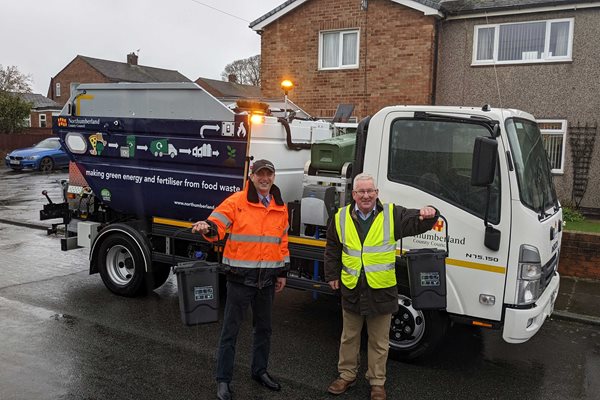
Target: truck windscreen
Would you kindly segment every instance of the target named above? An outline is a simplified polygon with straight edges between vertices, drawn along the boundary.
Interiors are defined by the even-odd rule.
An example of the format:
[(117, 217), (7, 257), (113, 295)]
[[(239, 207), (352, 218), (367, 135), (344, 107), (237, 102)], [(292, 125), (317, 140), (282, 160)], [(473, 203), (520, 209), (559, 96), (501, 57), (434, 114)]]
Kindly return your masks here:
[(549, 160), (543, 144), (541, 134), (535, 122), (527, 120), (514, 118), (506, 120), (506, 128), (516, 170), (521, 202), (526, 206), (540, 213), (544, 216), (546, 211), (557, 204), (556, 194), (553, 185)]
[[(491, 133), (490, 127), (483, 123), (474, 123), (446, 118), (445, 120), (437, 119), (416, 120), (412, 119), (397, 119), (392, 123), (390, 135), (388, 180), (412, 186), (439, 198), (483, 219), (484, 218), (488, 196), (487, 188), (471, 186), (471, 171), (475, 138), (482, 136), (489, 137)], [(501, 189), (499, 171), (497, 167), (495, 179), (490, 188), (490, 203), (488, 220), (493, 223), (498, 223), (500, 219), (500, 197)]]

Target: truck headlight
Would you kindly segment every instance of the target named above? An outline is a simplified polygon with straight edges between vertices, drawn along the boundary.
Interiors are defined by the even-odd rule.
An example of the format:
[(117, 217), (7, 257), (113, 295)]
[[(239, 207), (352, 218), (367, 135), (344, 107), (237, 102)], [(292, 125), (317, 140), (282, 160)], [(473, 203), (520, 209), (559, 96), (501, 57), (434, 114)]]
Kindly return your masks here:
[(540, 281), (538, 280), (533, 281), (519, 280), (518, 283), (518, 296), (517, 301), (519, 305), (523, 305), (530, 304), (536, 301), (539, 296)]
[(519, 267), (520, 269), (520, 278), (524, 280), (531, 281), (540, 279), (542, 274), (542, 270), (541, 263), (520, 263)]
[(529, 245), (521, 245), (519, 259), (519, 272), (517, 282), (517, 305), (526, 305), (534, 303), (539, 298), (541, 285), (540, 282), (542, 275), (542, 269), (541, 260), (538, 249), (536, 247)]

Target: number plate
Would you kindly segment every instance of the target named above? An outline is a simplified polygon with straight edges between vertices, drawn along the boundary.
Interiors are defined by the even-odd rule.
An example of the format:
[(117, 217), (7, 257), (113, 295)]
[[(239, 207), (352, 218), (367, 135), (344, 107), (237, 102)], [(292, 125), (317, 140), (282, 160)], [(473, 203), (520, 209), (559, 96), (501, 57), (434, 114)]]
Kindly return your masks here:
[(21, 162), (18, 160), (10, 160), (10, 164), (13, 165), (20, 165)]

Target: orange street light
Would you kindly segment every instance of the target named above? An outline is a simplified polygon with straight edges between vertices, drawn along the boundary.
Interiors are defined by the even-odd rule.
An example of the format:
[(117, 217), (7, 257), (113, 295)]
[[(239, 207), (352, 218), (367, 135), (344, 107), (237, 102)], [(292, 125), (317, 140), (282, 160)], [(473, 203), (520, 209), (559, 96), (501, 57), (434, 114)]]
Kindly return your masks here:
[(280, 85), (281, 87), (284, 91), (284, 97), (285, 109), (284, 118), (288, 119), (288, 94), (289, 90), (293, 89), (294, 85), (294, 84), (291, 80), (287, 79), (286, 79), (282, 81)]
[(294, 85), (294, 84), (291, 80), (287, 79), (286, 79), (281, 82), (281, 87), (284, 91), (287, 96), (288, 91), (293, 89)]

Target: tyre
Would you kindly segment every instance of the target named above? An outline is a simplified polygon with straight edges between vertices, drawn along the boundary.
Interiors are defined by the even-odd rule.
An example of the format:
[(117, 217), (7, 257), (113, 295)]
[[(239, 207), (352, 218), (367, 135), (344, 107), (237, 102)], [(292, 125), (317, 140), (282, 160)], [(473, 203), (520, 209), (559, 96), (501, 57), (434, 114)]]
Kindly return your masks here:
[(154, 262), (152, 267), (153, 271), (154, 285), (154, 289), (158, 288), (164, 284), (170, 276), (171, 268), (169, 264), (164, 263)]
[(39, 170), (43, 172), (49, 172), (53, 170), (54, 166), (54, 161), (49, 157), (45, 157), (41, 159), (39, 166)]
[(137, 296), (145, 293), (145, 280), (146, 274), (143, 255), (139, 244), (129, 236), (121, 232), (116, 232), (110, 234), (100, 245), (98, 250), (97, 265), (98, 270), (105, 285), (110, 291), (118, 295), (129, 297)]
[(447, 331), (448, 325), (448, 318), (445, 312), (434, 310), (417, 310), (412, 307), (412, 302), (410, 298), (400, 294), (398, 297), (399, 311), (392, 316), (389, 336), (390, 346), (390, 357), (399, 360), (411, 360), (428, 355), (437, 347), (444, 337)]

